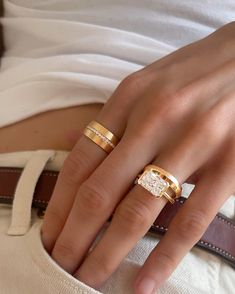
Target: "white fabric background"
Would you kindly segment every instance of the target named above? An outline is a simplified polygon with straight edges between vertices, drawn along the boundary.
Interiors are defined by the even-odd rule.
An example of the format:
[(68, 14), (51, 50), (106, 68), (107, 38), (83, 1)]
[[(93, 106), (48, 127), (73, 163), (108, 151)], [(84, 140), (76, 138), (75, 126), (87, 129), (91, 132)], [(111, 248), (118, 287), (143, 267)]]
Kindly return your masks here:
[(202, 0), (198, 1), (186, 0), (181, 1), (169, 0), (74, 0), (4, 0), (5, 17), (1, 19), (3, 25), (6, 48), (5, 56), (2, 61), (0, 80), (0, 127), (10, 124), (43, 111), (94, 102), (105, 103), (121, 80), (129, 74), (152, 62), (182, 46), (205, 36), (221, 26), (235, 19), (235, 2), (231, 0)]

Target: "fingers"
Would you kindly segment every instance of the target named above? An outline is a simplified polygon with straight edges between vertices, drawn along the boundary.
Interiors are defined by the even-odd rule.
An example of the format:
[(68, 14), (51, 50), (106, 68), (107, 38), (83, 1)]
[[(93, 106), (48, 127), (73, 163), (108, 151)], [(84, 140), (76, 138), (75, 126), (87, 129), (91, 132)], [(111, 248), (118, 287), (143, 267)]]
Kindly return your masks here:
[(230, 164), (215, 165), (206, 171), (202, 176), (198, 184), (188, 199), (172, 221), (167, 232), (155, 248), (148, 257), (143, 266), (140, 270), (134, 282), (135, 294), (149, 294), (154, 293), (171, 274), (182, 259), (201, 237), (204, 233), (225, 200), (231, 195), (234, 188), (234, 184), (228, 181), (229, 177), (233, 174), (235, 169), (230, 160)]
[[(118, 134), (119, 138), (122, 137), (119, 143), (109, 155), (104, 158), (99, 159), (95, 153), (89, 155), (90, 149), (86, 147), (85, 142), (80, 148), (83, 152), (87, 149), (84, 158), (89, 159), (90, 164), (90, 168), (83, 167), (77, 172), (78, 176), (73, 182), (78, 183), (69, 196), (65, 187), (62, 193), (59, 187), (66, 186), (62, 181), (66, 177), (67, 169), (65, 164), (63, 178), (61, 177), (61, 186), (59, 183), (46, 216), (48, 230), (47, 235), (50, 243), (51, 255), (58, 264), (70, 273), (74, 271), (82, 260), (83, 256), (89, 248), (94, 238), (102, 227), (111, 214), (116, 205), (131, 186), (136, 174), (146, 163), (152, 159), (157, 148), (158, 142), (152, 143), (153, 134), (161, 134), (161, 128), (151, 124), (146, 135), (132, 136), (132, 138), (126, 138), (125, 133), (122, 136)], [(110, 110), (106, 106), (105, 115), (106, 121), (104, 125), (110, 128), (107, 121), (111, 122), (113, 119), (120, 121), (125, 125), (125, 121), (123, 118), (123, 105), (128, 104), (128, 108), (131, 109), (131, 102), (122, 100), (128, 98), (120, 93), (126, 92), (119, 89), (115, 95), (119, 94), (122, 99), (118, 103), (115, 99), (109, 102)], [(142, 87), (146, 86), (146, 77), (139, 81), (138, 78), (124, 80), (124, 86), (136, 95), (140, 95)], [(68, 200), (61, 208), (61, 200), (65, 196), (73, 199), (68, 204)], [(53, 215), (63, 216), (62, 220), (58, 221), (59, 218), (53, 220)], [(82, 154), (80, 156), (71, 154), (71, 159), (77, 158), (81, 158)], [(59, 213), (53, 213), (53, 209), (59, 211)], [(143, 152), (143, 145), (146, 145), (145, 152)], [(94, 147), (93, 141), (89, 144)], [(135, 88), (138, 84), (137, 93)], [(124, 107), (124, 114), (127, 108)], [(114, 126), (113, 121), (111, 131)], [(130, 100), (134, 101), (133, 96)], [(75, 162), (74, 167), (78, 166)], [(56, 193), (60, 194), (61, 196), (57, 196)], [(151, 74), (150, 81), (153, 77)], [(114, 113), (114, 117), (110, 116)], [(119, 130), (120, 126), (116, 128)]]
[(51, 254), (55, 261), (67, 271), (71, 273), (76, 270), (83, 257), (89, 248), (96, 235), (110, 216), (116, 205), (120, 200), (121, 197), (127, 193), (134, 180), (136, 172), (145, 159), (139, 157), (138, 152), (130, 142), (127, 144), (125, 140), (121, 140), (115, 148), (103, 161), (83, 184), (79, 188), (72, 208), (65, 224), (56, 242)]
[(106, 156), (106, 152), (102, 150), (88, 139), (86, 137), (82, 136), (66, 159), (60, 172), (51, 198), (46, 210), (42, 227), (42, 240), (46, 249), (51, 251), (57, 236), (61, 230), (65, 222), (73, 203), (78, 187), (89, 175), (93, 170)]
[[(106, 221), (112, 213), (116, 205), (132, 186), (136, 175), (139, 170), (152, 159), (156, 151), (153, 146), (158, 145), (158, 141), (153, 144), (152, 138), (154, 133), (161, 134), (161, 127), (151, 126), (148, 131), (148, 135), (137, 137), (133, 136), (127, 138), (124, 134), (120, 142), (114, 149), (100, 164), (86, 180), (82, 184), (79, 188), (72, 208), (64, 226), (57, 239), (51, 254), (55, 261), (66, 270), (71, 273), (76, 270), (95, 237)], [(145, 146), (145, 152), (143, 152), (143, 146)]]
[[(41, 231), (43, 244), (47, 251), (51, 252), (56, 240), (62, 229), (70, 212), (79, 187), (89, 176), (104, 159), (108, 154), (93, 142), (83, 135), (82, 135), (66, 159), (61, 170), (53, 193), (45, 213), (44, 219)], [(96, 119), (100, 123), (113, 133), (119, 138), (121, 138), (126, 126), (128, 116), (134, 102), (144, 89), (153, 79), (153, 75), (149, 77), (148, 69), (143, 69), (132, 74), (124, 79), (101, 110)]]
[[(116, 209), (111, 223), (99, 242), (89, 254), (78, 269), (74, 276), (93, 287), (99, 287), (112, 273), (118, 266), (122, 260), (134, 246), (139, 239), (148, 231), (155, 219), (167, 202), (164, 197), (157, 200), (147, 191), (138, 184), (129, 192)], [(202, 132), (199, 131), (196, 126), (181, 142), (178, 146), (171, 150), (166, 150), (160, 155), (156, 159), (153, 163), (167, 170), (181, 182), (182, 182), (207, 161), (210, 155), (212, 155), (215, 148), (214, 144), (209, 145), (207, 152), (197, 152), (204, 146), (204, 142)], [(90, 273), (97, 272), (95, 277)], [(220, 145), (216, 144), (218, 150)], [(191, 159), (196, 157), (196, 161)]]
[[(73, 204), (75, 196), (79, 187), (89, 176), (98, 165), (103, 161), (107, 154), (104, 150), (88, 138), (82, 135), (66, 159), (60, 172), (58, 178), (56, 185), (46, 211), (42, 228), (42, 238), (45, 248), (49, 251), (51, 251), (57, 237), (62, 229)], [(109, 122), (104, 112), (103, 116), (99, 115), (97, 121), (108, 128), (112, 132), (120, 136), (120, 132), (124, 130), (124, 120), (122, 123), (114, 122)]]

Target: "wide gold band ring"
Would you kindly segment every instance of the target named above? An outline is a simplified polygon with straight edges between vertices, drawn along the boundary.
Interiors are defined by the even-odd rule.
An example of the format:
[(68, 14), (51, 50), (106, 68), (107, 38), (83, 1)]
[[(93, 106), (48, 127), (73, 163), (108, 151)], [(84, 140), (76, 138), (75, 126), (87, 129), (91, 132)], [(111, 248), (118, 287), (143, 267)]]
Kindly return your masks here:
[(119, 140), (115, 135), (102, 125), (96, 121), (93, 120), (87, 125), (83, 132), (84, 135), (90, 139), (108, 153), (110, 153), (118, 143), (120, 141)]
[(182, 188), (180, 184), (176, 178), (168, 172), (162, 168), (159, 167), (155, 165), (150, 164), (146, 166), (145, 165), (144, 171), (140, 174), (137, 177), (134, 183), (140, 185), (150, 192), (153, 195), (157, 198), (164, 197), (173, 204), (175, 201), (175, 199), (180, 197), (182, 190)]

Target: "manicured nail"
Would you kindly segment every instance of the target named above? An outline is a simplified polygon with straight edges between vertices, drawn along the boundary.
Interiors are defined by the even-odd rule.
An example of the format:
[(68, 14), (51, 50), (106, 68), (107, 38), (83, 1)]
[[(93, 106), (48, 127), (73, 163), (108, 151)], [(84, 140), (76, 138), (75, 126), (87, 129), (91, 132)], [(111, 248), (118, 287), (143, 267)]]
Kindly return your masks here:
[(155, 286), (156, 286), (156, 284), (154, 280), (150, 278), (146, 277), (145, 276), (142, 280), (141, 278), (138, 288), (138, 294), (152, 294), (153, 291)]

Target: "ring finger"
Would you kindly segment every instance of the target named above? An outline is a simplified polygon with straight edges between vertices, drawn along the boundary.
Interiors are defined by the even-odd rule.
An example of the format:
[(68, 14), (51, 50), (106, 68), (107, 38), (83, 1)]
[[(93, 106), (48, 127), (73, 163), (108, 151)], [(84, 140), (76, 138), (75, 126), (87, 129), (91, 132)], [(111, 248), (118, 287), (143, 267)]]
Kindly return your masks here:
[[(171, 222), (167, 232), (150, 254), (139, 272), (137, 277), (134, 283), (134, 287), (138, 293), (151, 293), (152, 289), (157, 290), (161, 285), (171, 274), (175, 269), (179, 263), (201, 237), (213, 219), (225, 200), (234, 192), (234, 183), (226, 180), (235, 172), (234, 161), (230, 159), (234, 157), (234, 150), (229, 157), (222, 154), (221, 161), (216, 161), (213, 165), (209, 165), (202, 173), (198, 183), (189, 198)], [(151, 291), (148, 287), (152, 287)]]
[[(115, 211), (112, 221), (101, 239), (87, 257), (74, 275), (82, 281), (93, 287), (99, 287), (112, 273), (118, 266), (122, 260), (134, 246), (139, 239), (146, 233), (154, 221), (156, 217), (160, 212), (167, 202), (163, 197), (157, 200), (149, 194), (144, 188), (138, 185), (133, 188), (121, 202)], [(165, 169), (175, 176), (181, 183), (201, 167), (219, 147), (219, 142), (223, 142), (222, 137), (226, 134), (220, 133), (220, 136), (213, 136), (208, 130), (202, 122), (202, 125), (196, 125), (182, 140), (178, 146), (171, 150), (166, 150), (159, 155), (153, 163)], [(203, 147), (205, 143), (205, 138), (211, 138), (211, 143), (206, 150)], [(211, 123), (207, 118), (206, 123)], [(202, 149), (205, 152), (197, 152)], [(196, 157), (196, 161), (191, 159)], [(95, 277), (91, 274), (95, 272)]]
[[(43, 243), (48, 252), (51, 252), (60, 233), (65, 223), (71, 209), (79, 187), (104, 159), (107, 155), (106, 152), (85, 136), (81, 136), (72, 150), (67, 157), (59, 174), (57, 182), (51, 198), (46, 210), (41, 231)], [(128, 115), (132, 104), (141, 92), (140, 88), (138, 93), (135, 91), (127, 92), (126, 85), (130, 79), (128, 76), (124, 83), (121, 83), (108, 101), (101, 110), (96, 119), (101, 124), (109, 130), (119, 138), (121, 138), (124, 131)], [(115, 112), (111, 110), (115, 108)]]

